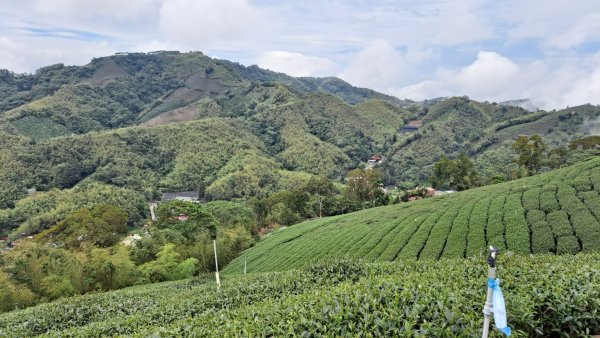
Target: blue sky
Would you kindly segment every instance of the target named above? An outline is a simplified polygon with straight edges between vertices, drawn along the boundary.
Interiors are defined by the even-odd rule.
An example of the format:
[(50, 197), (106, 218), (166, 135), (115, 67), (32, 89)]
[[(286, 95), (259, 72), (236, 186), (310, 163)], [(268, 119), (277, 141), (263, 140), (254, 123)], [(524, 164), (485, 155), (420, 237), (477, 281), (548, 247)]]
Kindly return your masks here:
[(403, 98), (420, 99), (454, 95), (467, 95), (478, 100), (499, 101), (528, 98), (542, 108), (555, 108), (586, 103), (600, 104), (600, 1), (594, 0), (459, 0), (365, 0), (347, 1), (205, 0), (111, 0), (97, 1), (75, 0), (0, 0), (0, 67), (19, 72), (32, 72), (39, 67), (54, 63), (87, 64), (91, 58), (124, 51), (199, 50), (208, 55), (263, 67), (297, 76), (338, 76), (356, 86), (367, 87)]

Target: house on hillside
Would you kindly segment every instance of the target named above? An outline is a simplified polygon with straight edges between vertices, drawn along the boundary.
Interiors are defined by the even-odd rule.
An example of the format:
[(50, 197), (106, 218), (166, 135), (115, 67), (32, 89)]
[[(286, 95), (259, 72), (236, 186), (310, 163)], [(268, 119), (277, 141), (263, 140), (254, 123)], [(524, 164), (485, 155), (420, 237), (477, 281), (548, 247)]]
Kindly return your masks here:
[(371, 156), (371, 157), (367, 162), (367, 169), (372, 168), (377, 165), (382, 163), (384, 160), (381, 156), (376, 154), (376, 155)]
[(197, 191), (184, 191), (182, 192), (170, 192), (164, 193), (161, 199), (161, 202), (165, 202), (173, 200), (177, 200), (189, 202), (198, 202), (199, 200), (199, 192)]
[(411, 120), (405, 125), (404, 125), (401, 131), (402, 132), (414, 132), (418, 130), (419, 128), (423, 126), (423, 121), (421, 120)]

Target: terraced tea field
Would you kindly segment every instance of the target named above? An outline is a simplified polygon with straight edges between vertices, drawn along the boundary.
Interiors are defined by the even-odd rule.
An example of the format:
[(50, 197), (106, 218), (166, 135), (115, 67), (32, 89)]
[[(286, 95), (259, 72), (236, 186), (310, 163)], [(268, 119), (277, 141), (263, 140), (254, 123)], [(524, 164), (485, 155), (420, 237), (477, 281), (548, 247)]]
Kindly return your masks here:
[(482, 253), (488, 245), (498, 246), (502, 251), (508, 250), (517, 254), (544, 253), (569, 254), (600, 251), (600, 158), (596, 158), (577, 165), (527, 178), (429, 199), (361, 211), (347, 215), (306, 222), (276, 231), (229, 264), (225, 272), (240, 273), (246, 260), (248, 272), (276, 271), (307, 266), (314, 262), (330, 257), (347, 257), (369, 261), (392, 261), (404, 259), (428, 259), (468, 257)]
[[(213, 276), (135, 287), (111, 292), (72, 297), (0, 315), (0, 337), (108, 337), (112, 336), (159, 337), (243, 337), (325, 336), (346, 337), (368, 336), (383, 337), (474, 337), (480, 335), (483, 321), (481, 310), (485, 299), (487, 267), (483, 259), (471, 259), (404, 261), (365, 264), (343, 260), (321, 263), (299, 270), (244, 275), (224, 275), (220, 292), (216, 290)], [(539, 255), (527, 257), (501, 255), (498, 270), (507, 304), (508, 321), (512, 328), (514, 337), (549, 336), (583, 337), (600, 331), (600, 253), (571, 256)], [(489, 337), (502, 337), (494, 329)]]

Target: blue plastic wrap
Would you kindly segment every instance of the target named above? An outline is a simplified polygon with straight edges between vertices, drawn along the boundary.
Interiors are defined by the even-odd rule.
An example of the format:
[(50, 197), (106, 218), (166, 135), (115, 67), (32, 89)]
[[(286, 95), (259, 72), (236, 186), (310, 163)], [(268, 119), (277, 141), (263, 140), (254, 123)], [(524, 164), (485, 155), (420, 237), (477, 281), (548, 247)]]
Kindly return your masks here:
[(498, 279), (494, 280), (489, 278), (488, 283), (488, 287), (493, 289), (492, 303), (492, 307), (495, 325), (502, 332), (508, 336), (512, 335), (511, 334), (511, 328), (507, 325), (506, 310), (504, 298), (500, 286), (500, 280)]

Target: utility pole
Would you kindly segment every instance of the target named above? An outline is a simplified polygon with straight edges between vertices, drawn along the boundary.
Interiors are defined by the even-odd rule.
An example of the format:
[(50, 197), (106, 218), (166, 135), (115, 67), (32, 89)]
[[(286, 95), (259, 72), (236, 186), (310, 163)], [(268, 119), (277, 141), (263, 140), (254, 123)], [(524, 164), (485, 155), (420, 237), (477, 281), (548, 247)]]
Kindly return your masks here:
[(212, 236), (213, 242), (214, 253), (215, 259), (215, 266), (217, 289), (218, 291), (220, 288), (220, 278), (219, 273), (217, 256), (216, 243), (216, 234)]
[(319, 202), (319, 218), (322, 218), (322, 198), (320, 194), (316, 195), (318, 196)]

